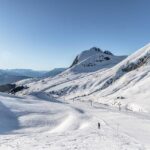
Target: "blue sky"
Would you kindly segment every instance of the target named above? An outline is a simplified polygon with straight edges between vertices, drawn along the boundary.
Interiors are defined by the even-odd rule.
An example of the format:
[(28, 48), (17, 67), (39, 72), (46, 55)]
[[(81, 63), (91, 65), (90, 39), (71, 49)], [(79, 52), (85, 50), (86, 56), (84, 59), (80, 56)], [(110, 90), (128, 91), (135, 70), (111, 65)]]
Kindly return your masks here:
[(29, 68), (39, 70), (49, 70), (56, 67), (65, 67), (71, 64), (75, 56), (83, 50), (88, 49), (93, 46), (97, 46), (101, 48), (110, 50), (118, 55), (126, 54), (130, 54), (150, 42), (150, 0), (0, 0), (0, 68), (4, 69), (9, 68)]

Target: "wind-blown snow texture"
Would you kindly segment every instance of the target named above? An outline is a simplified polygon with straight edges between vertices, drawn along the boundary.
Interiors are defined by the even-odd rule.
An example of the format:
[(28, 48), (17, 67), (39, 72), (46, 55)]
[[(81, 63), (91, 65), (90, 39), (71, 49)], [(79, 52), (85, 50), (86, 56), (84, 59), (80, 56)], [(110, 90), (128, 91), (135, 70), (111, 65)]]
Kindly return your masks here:
[[(85, 51), (78, 55), (69, 68), (60, 74), (52, 78), (38, 79), (29, 79), (17, 82), (17, 86), (24, 86), (29, 87), (15, 94), (21, 97), (18, 97), (0, 94), (0, 106), (2, 122), (0, 125), (1, 130), (0, 143), (0, 149), (33, 149), (33, 147), (37, 149), (71, 150), (73, 149), (84, 150), (92, 149), (97, 150), (102, 149), (113, 150), (131, 150), (150, 150), (149, 140), (150, 142), (150, 103), (149, 99), (150, 95), (149, 88), (150, 90), (150, 43), (127, 58), (124, 56), (114, 56), (111, 52), (102, 50), (94, 47), (89, 50)], [(99, 121), (101, 125), (100, 131), (97, 127)]]

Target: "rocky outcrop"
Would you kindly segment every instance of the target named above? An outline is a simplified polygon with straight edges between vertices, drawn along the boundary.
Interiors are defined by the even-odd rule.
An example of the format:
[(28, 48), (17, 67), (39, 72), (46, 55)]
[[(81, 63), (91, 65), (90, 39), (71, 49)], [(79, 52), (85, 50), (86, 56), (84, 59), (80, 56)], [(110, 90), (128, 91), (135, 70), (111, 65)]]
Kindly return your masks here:
[(129, 72), (138, 68), (139, 68), (145, 64), (147, 64), (150, 60), (150, 54), (148, 54), (138, 59), (137, 62), (130, 62), (132, 63), (127, 62), (127, 65), (123, 68), (122, 69), (123, 72)]

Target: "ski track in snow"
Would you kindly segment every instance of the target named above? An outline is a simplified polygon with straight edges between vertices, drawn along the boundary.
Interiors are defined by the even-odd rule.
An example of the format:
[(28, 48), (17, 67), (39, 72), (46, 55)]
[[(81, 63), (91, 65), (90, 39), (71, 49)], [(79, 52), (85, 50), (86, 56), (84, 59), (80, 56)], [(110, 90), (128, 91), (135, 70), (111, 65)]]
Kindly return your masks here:
[[(77, 102), (68, 103), (63, 101), (59, 102), (51, 99), (45, 99), (45, 97), (35, 97), (32, 95), (25, 98), (18, 98), (13, 96), (1, 95), (0, 98), (0, 105), (1, 109), (0, 138), (0, 150), (34, 150), (32, 149), (41, 150), (92, 150), (90, 149), (97, 150), (101, 149), (104, 150), (145, 150), (150, 148), (149, 141), (150, 133), (149, 126), (150, 120), (148, 116), (142, 115), (134, 114), (130, 112), (120, 112), (115, 109), (107, 107), (103, 105), (95, 103), (92, 108), (89, 103)], [(101, 129), (96, 128), (99, 121), (101, 124)], [(140, 127), (144, 121), (145, 130)], [(1, 114), (3, 110), (4, 114)]]

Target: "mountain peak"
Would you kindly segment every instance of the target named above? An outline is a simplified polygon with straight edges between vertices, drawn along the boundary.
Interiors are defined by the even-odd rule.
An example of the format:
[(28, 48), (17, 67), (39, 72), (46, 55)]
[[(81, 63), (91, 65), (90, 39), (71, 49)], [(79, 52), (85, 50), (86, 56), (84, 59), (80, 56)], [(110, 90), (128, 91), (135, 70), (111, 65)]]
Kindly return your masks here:
[(71, 68), (72, 71), (79, 72), (89, 72), (98, 70), (106, 67), (106, 68), (111, 65), (113, 65), (124, 59), (126, 57), (115, 56), (114, 54), (107, 50), (104, 51), (97, 47), (93, 47), (88, 50), (86, 50), (82, 52), (78, 55), (77, 55), (72, 64), (70, 68)]
[(102, 52), (102, 50), (100, 48), (96, 47), (92, 47), (88, 50), (91, 51)]

